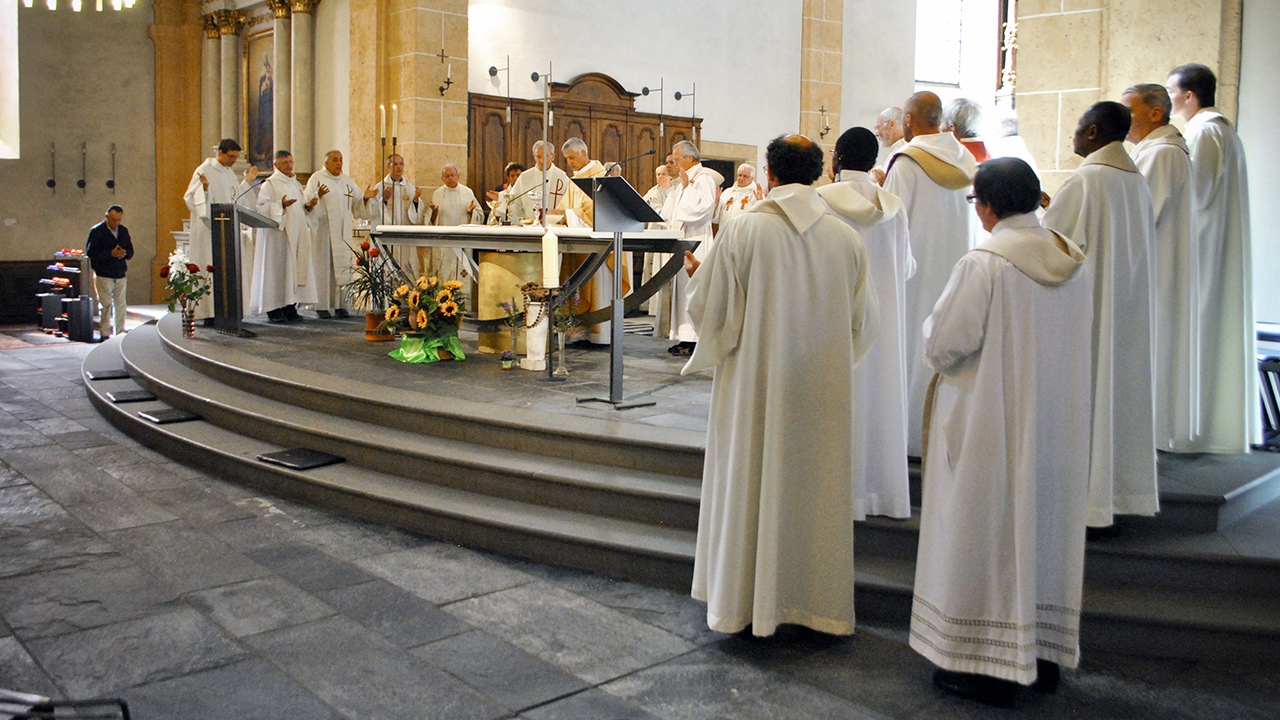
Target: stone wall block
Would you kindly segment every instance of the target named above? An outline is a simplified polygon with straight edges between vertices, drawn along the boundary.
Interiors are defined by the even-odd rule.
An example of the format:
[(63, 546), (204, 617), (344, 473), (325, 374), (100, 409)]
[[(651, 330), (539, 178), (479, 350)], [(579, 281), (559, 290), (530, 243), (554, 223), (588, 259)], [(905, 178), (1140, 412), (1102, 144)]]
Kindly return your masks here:
[(1101, 74), (1103, 13), (1098, 12), (1048, 16), (1020, 20), (1019, 25), (1019, 47), (1037, 48), (1032, 52), (1021, 52), (1018, 57), (1018, 90), (1022, 92), (1090, 88), (1099, 87)]

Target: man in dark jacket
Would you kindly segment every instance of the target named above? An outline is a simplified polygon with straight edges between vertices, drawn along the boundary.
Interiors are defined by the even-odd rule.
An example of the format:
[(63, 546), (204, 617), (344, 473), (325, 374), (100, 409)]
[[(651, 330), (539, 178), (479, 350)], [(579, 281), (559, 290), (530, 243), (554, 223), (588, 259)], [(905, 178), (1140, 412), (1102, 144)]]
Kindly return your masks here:
[[(101, 306), (100, 325), (100, 336), (104, 341), (111, 336), (113, 327), (116, 334), (125, 332), (125, 322), (127, 313), (126, 286), (127, 260), (131, 259), (134, 251), (128, 229), (122, 225), (123, 209), (118, 205), (113, 205), (106, 212), (104, 221), (92, 227), (85, 245), (85, 253), (89, 260), (95, 276), (94, 284), (97, 297)], [(113, 325), (108, 318), (114, 319)]]

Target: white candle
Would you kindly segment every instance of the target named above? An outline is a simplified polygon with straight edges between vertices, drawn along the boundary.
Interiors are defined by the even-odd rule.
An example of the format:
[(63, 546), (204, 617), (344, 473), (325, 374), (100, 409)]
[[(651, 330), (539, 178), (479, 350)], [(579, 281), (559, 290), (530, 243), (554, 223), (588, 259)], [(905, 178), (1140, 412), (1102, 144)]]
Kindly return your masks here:
[(398, 106), (395, 104), (392, 105), (393, 114), (392, 125), (392, 132), (391, 136), (394, 144), (398, 136)]
[(451, 61), (448, 65), (447, 78), (451, 79), (452, 75), (451, 68)]
[(379, 105), (380, 114), (381, 138), (384, 144), (387, 136), (386, 133), (387, 126), (386, 125), (386, 118), (385, 105)]
[(559, 277), (559, 263), (558, 238), (549, 227), (542, 238), (543, 287), (556, 287), (560, 286)]

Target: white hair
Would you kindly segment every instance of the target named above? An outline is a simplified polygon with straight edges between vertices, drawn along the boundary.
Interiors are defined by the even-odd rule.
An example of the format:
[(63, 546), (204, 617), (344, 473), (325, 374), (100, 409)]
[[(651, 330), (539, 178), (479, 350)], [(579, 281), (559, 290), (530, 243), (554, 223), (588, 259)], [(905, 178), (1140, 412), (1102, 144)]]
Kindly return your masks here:
[(690, 141), (686, 140), (676, 143), (673, 147), (673, 152), (679, 148), (684, 157), (689, 158), (695, 161), (701, 161), (701, 155), (696, 145)]
[(889, 107), (882, 111), (878, 117), (889, 122), (893, 122), (900, 126), (904, 125), (905, 119), (905, 115), (903, 109), (896, 107)]
[(451, 163), (446, 163), (448, 164), (443, 165), (441, 169), (441, 175), (443, 176), (446, 171), (450, 168), (453, 168), (455, 172), (459, 172), (457, 166)]
[(943, 129), (954, 128), (958, 136), (965, 138), (974, 138), (979, 136), (981, 128), (983, 113), (982, 106), (976, 101), (965, 98), (958, 98), (948, 103), (944, 110)]
[(562, 151), (567, 152), (571, 150), (577, 153), (585, 155), (589, 155), (588, 146), (581, 138), (573, 137), (565, 141), (562, 146)]
[(552, 157), (556, 154), (556, 150), (554, 144), (547, 141), (539, 140), (533, 144), (533, 152), (536, 152), (541, 149), (546, 148)]
[(740, 164), (738, 169), (745, 168), (750, 171), (752, 177), (754, 178), (756, 174), (755, 168), (751, 164), (747, 163)]

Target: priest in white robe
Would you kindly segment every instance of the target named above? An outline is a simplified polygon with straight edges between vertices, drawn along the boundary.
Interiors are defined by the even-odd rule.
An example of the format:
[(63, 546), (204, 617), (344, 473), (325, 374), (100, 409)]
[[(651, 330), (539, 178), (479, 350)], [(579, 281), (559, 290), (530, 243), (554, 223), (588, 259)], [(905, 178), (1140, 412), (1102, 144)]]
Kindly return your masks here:
[(743, 163), (738, 166), (735, 175), (735, 184), (727, 190), (721, 193), (715, 205), (715, 211), (712, 221), (713, 232), (718, 232), (719, 227), (727, 223), (730, 219), (747, 210), (763, 197), (763, 190), (756, 181), (756, 173), (754, 167), (747, 163)]
[(891, 157), (884, 188), (901, 199), (911, 235), (911, 253), (916, 260), (917, 271), (907, 284), (905, 299), (905, 344), (908, 367), (908, 454), (921, 456), (921, 419), (927, 390), (932, 374), (923, 366), (920, 327), (939, 297), (955, 264), (976, 242), (978, 228), (966, 200), (977, 165), (969, 151), (949, 132), (940, 132), (943, 105), (936, 95), (927, 91), (914, 94), (905, 105), (907, 143)]
[(1079, 400), (1089, 394), (1092, 280), (1082, 250), (1063, 236), (1043, 229), (1035, 216), (1042, 195), (1034, 171), (1022, 160), (1010, 158), (984, 162), (975, 179), (976, 210), (992, 237), (962, 257), (924, 327), (924, 356), (938, 375), (930, 420), (909, 645), (939, 667), (933, 683), (943, 690), (998, 706), (1012, 706), (1017, 685), (1034, 684), (1042, 692), (1056, 691), (1060, 666), (1078, 666), (1088, 475), (1089, 406)]
[[(460, 172), (454, 164), (445, 164), (441, 170), (442, 185), (434, 190), (430, 204), (430, 226), (457, 226), (469, 224), (479, 225), (484, 223), (483, 211), (473, 191), (468, 187), (460, 183)], [(468, 251), (460, 248), (417, 248), (418, 263), (417, 267), (420, 274), (431, 271), (439, 275), (441, 280), (458, 280), (468, 273), (473, 278), (479, 273)]]
[(1155, 299), (1153, 310), (1155, 325), (1155, 436), (1157, 449), (1174, 452), (1201, 452), (1199, 392), (1200, 353), (1199, 250), (1193, 234), (1191, 164), (1186, 143), (1177, 129), (1170, 124), (1171, 102), (1165, 87), (1157, 84), (1141, 84), (1127, 89), (1119, 101), (1131, 111), (1132, 121), (1127, 140), (1135, 144), (1132, 160), (1146, 179), (1152, 197), (1155, 222)]
[(326, 154), (323, 168), (310, 176), (304, 192), (304, 202), (317, 201), (311, 213), (314, 221), (312, 260), (318, 300), (316, 306), (317, 316), (323, 319), (333, 316), (344, 317), (349, 315), (350, 297), (343, 287), (351, 281), (355, 244), (353, 240), (354, 220), (367, 218), (367, 201), (377, 196), (378, 190), (373, 187), (362, 190), (343, 170), (344, 158), (339, 150), (331, 150)]
[[(405, 161), (400, 154), (392, 154), (386, 160), (387, 175), (374, 186), (376, 192), (373, 198), (366, 200), (366, 212), (372, 226), (384, 225), (422, 225), (427, 217), (427, 204), (422, 198), (422, 188), (415, 185), (405, 177)], [(412, 252), (415, 248), (402, 246), (395, 248), (393, 256), (405, 272), (413, 272), (412, 262), (416, 254)]]
[[(238, 181), (236, 173), (231, 169), (239, 159), (242, 149), (234, 139), (222, 139), (219, 144), (216, 155), (207, 159), (194, 171), (184, 196), (184, 200), (191, 214), (190, 222), (189, 259), (203, 269), (214, 262), (210, 227), (208, 223), (212, 204), (234, 203), (240, 194), (249, 189), (248, 183), (258, 175), (257, 166), (251, 166), (244, 172), (243, 181)], [(211, 325), (213, 316), (213, 294), (208, 294), (194, 307), (194, 317)], [(242, 262), (241, 273), (251, 270)]]
[[(581, 286), (574, 308), (574, 314), (582, 314), (610, 307), (613, 299), (613, 276), (617, 259), (610, 255), (596, 273)], [(594, 200), (573, 183), (569, 183), (567, 193), (561, 198), (554, 212), (548, 214), (562, 220), (570, 227), (592, 226), (594, 219)], [(567, 140), (561, 148), (567, 164), (573, 172), (573, 179), (579, 179), (606, 176), (606, 168), (598, 161), (590, 158), (588, 147), (584, 141), (575, 137)], [(575, 271), (589, 259), (589, 254), (567, 253), (562, 256), (561, 281), (566, 283)], [(594, 344), (609, 344), (611, 339), (610, 321), (606, 321), (585, 327), (587, 341)], [(630, 292), (630, 275), (624, 252), (621, 283), (624, 296)]]
[[(705, 259), (713, 246), (712, 220), (716, 205), (717, 176), (702, 165), (700, 152), (692, 142), (682, 141), (674, 145), (672, 153), (678, 168), (681, 186), (673, 191), (668, 199), (670, 209), (669, 228), (683, 232), (685, 240), (699, 243), (692, 253), (700, 261)], [(669, 338), (678, 342), (668, 350), (674, 355), (687, 356), (692, 354), (698, 335), (688, 309), (687, 285), (690, 279), (686, 274), (677, 273), (671, 287), (671, 298), (669, 320)]]
[(690, 312), (701, 338), (683, 374), (715, 368), (691, 596), (707, 603), (708, 627), (719, 632), (740, 632), (749, 625), (754, 636), (770, 636), (780, 624), (799, 624), (828, 634), (847, 635), (854, 630), (853, 461), (852, 426), (859, 409), (853, 405), (853, 371), (875, 334), (875, 296), (862, 243), (855, 232), (828, 213), (811, 185), (823, 172), (822, 150), (806, 138), (794, 136), (774, 139), (767, 148), (769, 196), (729, 224), (701, 263), (688, 252)]
[(906, 143), (904, 127), (905, 117), (902, 109), (897, 107), (890, 107), (882, 111), (878, 116), (873, 130), (882, 147), (885, 151), (883, 161), (879, 163), (870, 171), (871, 179), (878, 184), (883, 185), (886, 177), (888, 163), (896, 152), (902, 148)]
[(665, 204), (666, 198), (672, 184), (671, 179), (667, 172), (665, 165), (660, 165), (655, 170), (655, 183), (645, 194), (643, 198), (649, 206), (657, 212), (661, 213), (662, 209)]
[(1074, 152), (1086, 159), (1064, 182), (1044, 215), (1044, 226), (1071, 238), (1086, 254), (1094, 285), (1092, 405), (1088, 523), (1092, 527), (1110, 527), (1116, 514), (1153, 515), (1159, 510), (1154, 433), (1153, 350), (1155, 330), (1153, 313), (1155, 266), (1153, 248), (1155, 225), (1153, 206), (1147, 183), (1124, 149), (1123, 142), (1131, 124), (1131, 112), (1117, 102), (1100, 102), (1089, 108), (1081, 118), (1074, 136)]
[[(544, 205), (542, 199), (544, 194), (543, 179), (545, 170), (546, 183), (545, 194), (548, 200), (544, 207), (554, 208), (568, 192), (570, 182), (567, 174), (555, 164), (556, 151), (553, 144), (539, 140), (534, 145), (534, 165), (520, 174), (511, 190), (512, 198), (507, 208), (510, 212), (510, 224), (517, 225), (527, 219), (536, 222), (540, 216)], [(504, 224), (506, 216), (502, 215), (496, 224)], [(500, 210), (493, 214), (500, 215)]]
[(297, 311), (297, 304), (313, 304), (317, 301), (311, 254), (313, 249), (311, 215), (318, 200), (304, 201), (305, 190), (293, 173), (294, 161), (290, 152), (276, 151), (274, 171), (259, 188), (256, 210), (279, 224), (279, 229), (260, 229), (256, 245), (254, 285), (250, 311), (256, 313), (267, 312), (270, 322), (301, 322), (302, 318)]
[(846, 130), (837, 141), (831, 163), (838, 180), (817, 190), (830, 212), (858, 232), (862, 239), (878, 303), (879, 329), (876, 341), (854, 373), (854, 407), (858, 408), (853, 424), (855, 519), (860, 520), (871, 514), (907, 519), (911, 513), (907, 459), (907, 366), (905, 354), (905, 285), (916, 269), (909, 247), (908, 227), (901, 200), (873, 182), (868, 174), (876, 160), (879, 145), (871, 131), (861, 127)]
[(1185, 120), (1186, 137), (1193, 171), (1193, 223), (1200, 254), (1201, 360), (1200, 391), (1202, 450), (1224, 453), (1247, 453), (1251, 444), (1263, 442), (1259, 401), (1255, 314), (1253, 305), (1251, 240), (1247, 174), (1243, 146), (1233, 126), (1214, 105), (1216, 98), (1216, 77), (1206, 66), (1193, 64), (1176, 68), (1167, 80), (1175, 117)]

